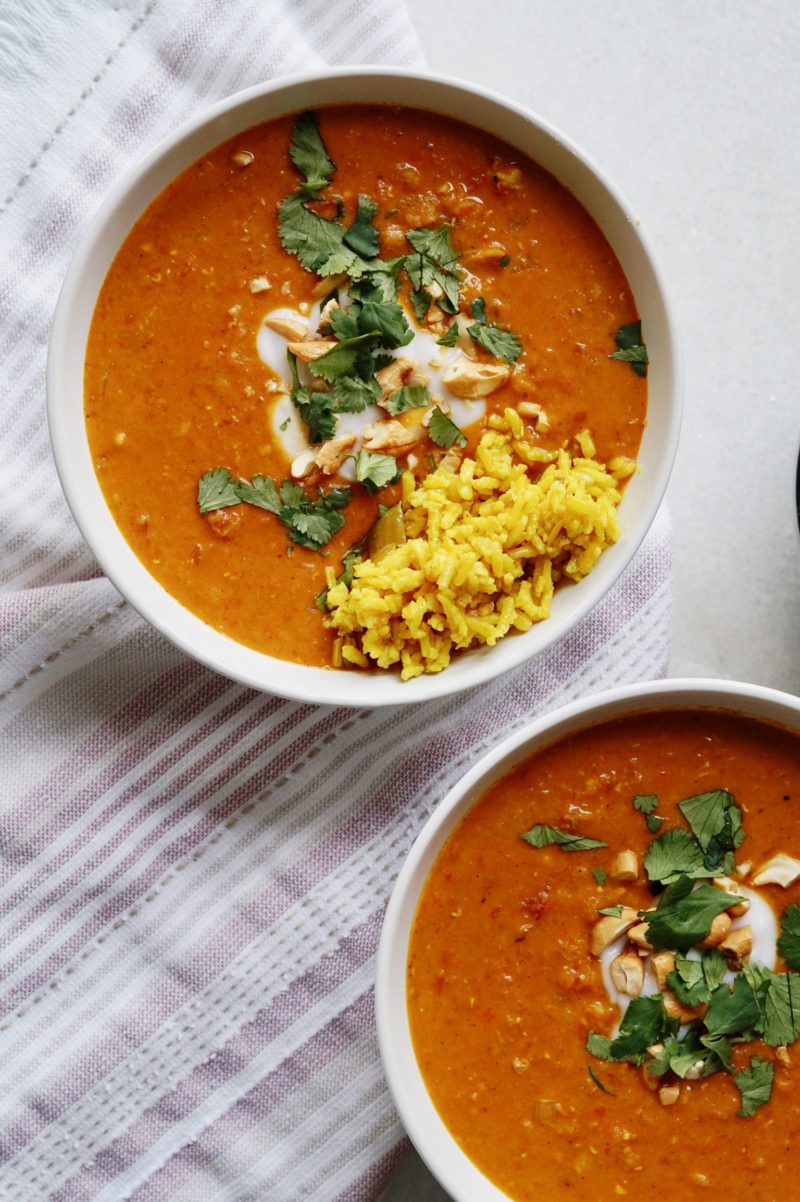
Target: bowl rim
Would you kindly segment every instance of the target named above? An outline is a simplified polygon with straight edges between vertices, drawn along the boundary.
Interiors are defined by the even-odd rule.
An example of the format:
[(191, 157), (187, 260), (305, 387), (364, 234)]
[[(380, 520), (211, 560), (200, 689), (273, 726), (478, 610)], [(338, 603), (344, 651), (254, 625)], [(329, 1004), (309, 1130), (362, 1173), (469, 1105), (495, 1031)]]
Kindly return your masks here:
[[(117, 181), (86, 226), (62, 285), (52, 325), (47, 364), (47, 408), (49, 432), (57, 473), (72, 515), (106, 576), (140, 615), (171, 642), (200, 663), (244, 685), (295, 700), (329, 704), (376, 707), (430, 700), (473, 687), (542, 654), (597, 606), (627, 568), (653, 522), (664, 495), (675, 458), (682, 412), (682, 377), (675, 323), (663, 278), (649, 238), (618, 188), (590, 156), (538, 114), (490, 89), (444, 74), (401, 68), (363, 66), (316, 70), (269, 80), (218, 101), (173, 130)], [(400, 682), (397, 672), (351, 672), (292, 663), (243, 646), (187, 610), (150, 575), (113, 521), (90, 462), (83, 418), (83, 369), (85, 342), (80, 342), (80, 417), (78, 423), (65, 368), (72, 361), (73, 325), (80, 322), (80, 300), (92, 262), (110, 242), (109, 264), (132, 225), (118, 238), (110, 238), (109, 228), (136, 188), (145, 188), (151, 172), (176, 157), (191, 138), (259, 100), (270, 97), (286, 114), (316, 104), (376, 102), (358, 94), (358, 89), (385, 83), (410, 88), (406, 101), (386, 100), (413, 106), (412, 87), (430, 88), (443, 103), (419, 105), (458, 118), (457, 101), (465, 95), (490, 114), (503, 111), (508, 120), (519, 120), (578, 173), (588, 173), (597, 192), (597, 207), (606, 206), (632, 233), (632, 240), (653, 288), (663, 342), (665, 393), (662, 436), (653, 468), (640, 495), (638, 519), (604, 555), (564, 613), (558, 605), (546, 622), (495, 646), (463, 653), (441, 673)], [(357, 93), (348, 99), (314, 99), (313, 91), (333, 84), (352, 81)], [(250, 121), (209, 139), (208, 148), (255, 124)], [(581, 200), (597, 223), (598, 215)], [(90, 292), (93, 309), (97, 291)]]
[(631, 713), (675, 709), (702, 709), (735, 713), (783, 725), (800, 733), (800, 697), (747, 682), (701, 678), (674, 678), (621, 686), (571, 702), (526, 724), (479, 759), (456, 783), (438, 804), (419, 832), (400, 869), (386, 909), (376, 961), (375, 1007), (378, 1045), (389, 1089), (404, 1127), (422, 1160), (455, 1202), (509, 1202), (509, 1198), (475, 1166), (450, 1133), (428, 1095), (413, 1052), (405, 998), (405, 974), (409, 936), (422, 887), (445, 840), (488, 786), (520, 761), (576, 731)]

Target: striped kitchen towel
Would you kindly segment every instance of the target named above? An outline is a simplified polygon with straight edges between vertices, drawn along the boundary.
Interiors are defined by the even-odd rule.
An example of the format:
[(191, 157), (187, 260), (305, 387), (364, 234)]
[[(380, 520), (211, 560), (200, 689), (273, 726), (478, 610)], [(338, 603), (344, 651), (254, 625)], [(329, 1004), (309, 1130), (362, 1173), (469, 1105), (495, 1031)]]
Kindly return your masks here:
[(3, 1201), (140, 1202), (375, 1202), (404, 1142), (378, 1062), (372, 1012), (374, 957), (383, 909), (400, 862), (425, 817), (451, 784), (484, 750), (539, 712), (598, 688), (664, 673), (669, 639), (669, 531), (662, 517), (618, 586), (571, 635), (536, 661), (459, 698), (393, 711), (342, 710), (289, 702), (250, 692), (192, 663), (145, 625), (98, 572), (61, 499), (48, 447), (44, 415), (44, 366), (49, 323), (58, 287), (83, 226), (120, 173), (195, 108), (277, 73), (356, 61), (419, 66), (421, 52), (399, 0), (81, 0), (10, 0), (0, 13), (0, 209), (3, 396), (0, 411), (0, 527), (2, 666), (0, 670), (2, 946), (0, 957), (0, 1197)]

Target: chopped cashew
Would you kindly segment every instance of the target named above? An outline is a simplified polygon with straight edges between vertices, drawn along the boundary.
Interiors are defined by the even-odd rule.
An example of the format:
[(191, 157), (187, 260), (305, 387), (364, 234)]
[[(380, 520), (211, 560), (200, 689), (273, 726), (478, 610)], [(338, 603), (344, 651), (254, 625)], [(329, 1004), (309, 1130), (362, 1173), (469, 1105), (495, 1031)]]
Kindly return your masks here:
[(252, 294), (258, 294), (267, 291), (271, 289), (271, 284), (269, 280), (265, 275), (261, 275), (250, 280), (249, 285), (249, 289)]
[(700, 1059), (693, 1064), (685, 1071), (684, 1078), (687, 1080), (699, 1080), (705, 1065), (704, 1060)]
[(340, 274), (324, 277), (316, 284), (312, 290), (312, 296), (318, 298), (326, 296), (340, 289), (348, 283), (349, 277), (345, 272)]
[(309, 449), (298, 454), (292, 462), (290, 470), (291, 476), (295, 479), (302, 479), (309, 475), (313, 469), (315, 462), (315, 452)]
[(366, 450), (373, 451), (383, 451), (390, 454), (396, 454), (401, 453), (417, 442), (417, 436), (396, 420), (386, 420), (372, 423), (366, 427), (363, 433), (363, 445)]
[(731, 928), (731, 920), (730, 916), (726, 911), (716, 915), (712, 921), (708, 935), (699, 943), (699, 947), (704, 948), (711, 948), (718, 947), (727, 936)]
[(380, 406), (385, 406), (386, 401), (393, 393), (406, 386), (424, 386), (428, 384), (429, 378), (413, 359), (406, 356), (399, 356), (377, 372), (375, 377), (381, 388), (381, 393), (376, 403)]
[(536, 430), (540, 432), (546, 432), (550, 427), (549, 420), (545, 411), (539, 403), (530, 401), (520, 401), (517, 407), (519, 414), (524, 417), (531, 417), (536, 419)]
[(741, 971), (742, 961), (751, 954), (753, 939), (751, 925), (746, 925), (731, 930), (718, 946), (728, 961), (729, 967), (734, 971)]
[(592, 933), (591, 950), (594, 955), (599, 957), (602, 951), (639, 921), (638, 912), (628, 907), (622, 907), (622, 914), (618, 917), (609, 915), (601, 917), (594, 927)]
[(240, 168), (245, 168), (250, 166), (254, 160), (255, 157), (253, 153), (248, 151), (237, 151), (231, 155), (231, 162), (236, 166)]
[(639, 860), (637, 854), (631, 850), (624, 850), (616, 855), (610, 867), (609, 874), (614, 880), (622, 882), (635, 881), (639, 874)]
[(346, 433), (335, 437), (325, 442), (320, 448), (316, 456), (316, 465), (327, 475), (332, 475), (341, 467), (355, 443), (357, 437), (352, 433)]
[(683, 1004), (670, 989), (664, 989), (663, 994), (663, 1002), (665, 1011), (669, 1018), (677, 1019), (682, 1023), (689, 1023), (700, 1017), (707, 1009), (706, 1005), (695, 1008)]
[(794, 858), (783, 853), (774, 856), (761, 867), (753, 878), (752, 883), (755, 886), (770, 884), (777, 884), (786, 889), (800, 877), (800, 860)]
[(308, 339), (304, 341), (292, 341), (287, 344), (287, 350), (294, 354), (303, 362), (309, 362), (321, 358), (338, 345), (338, 340), (318, 339)]
[(659, 951), (651, 956), (650, 963), (659, 991), (662, 992), (666, 989), (667, 976), (674, 970), (675, 962), (673, 954), (667, 951)]
[(490, 395), (507, 381), (511, 373), (510, 366), (502, 364), (483, 363), (473, 362), (465, 356), (459, 356), (446, 367), (442, 375), (443, 382), (455, 396), (465, 399), (479, 399)]
[(286, 339), (297, 341), (304, 339), (308, 332), (308, 323), (299, 316), (292, 316), (275, 314), (264, 318), (263, 324)]
[(627, 934), (629, 938), (636, 946), (648, 951), (652, 951), (653, 949), (647, 938), (647, 933), (650, 925), (646, 922), (640, 922), (632, 927)]
[(644, 966), (639, 956), (634, 953), (623, 952), (612, 961), (609, 967), (611, 978), (615, 986), (620, 992), (632, 997), (639, 997), (644, 983)]
[(680, 1087), (676, 1084), (661, 1086), (658, 1091), (658, 1096), (660, 1101), (663, 1106), (670, 1106), (675, 1104), (679, 1100), (680, 1092)]
[(651, 1072), (647, 1063), (642, 1066), (642, 1073), (644, 1082), (649, 1090), (654, 1091), (659, 1089), (660, 1079)]
[(520, 189), (522, 177), (521, 169), (514, 164), (506, 165), (498, 158), (494, 158), (492, 166), (492, 176), (498, 192), (503, 193)]

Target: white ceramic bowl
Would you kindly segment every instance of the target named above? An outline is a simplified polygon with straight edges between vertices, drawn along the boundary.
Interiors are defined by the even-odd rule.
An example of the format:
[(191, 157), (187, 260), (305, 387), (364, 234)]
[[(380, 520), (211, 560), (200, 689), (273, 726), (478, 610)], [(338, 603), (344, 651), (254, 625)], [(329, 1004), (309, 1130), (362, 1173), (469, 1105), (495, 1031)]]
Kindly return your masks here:
[[(265, 83), (220, 102), (169, 136), (117, 185), (91, 223), (67, 275), (56, 310), (48, 363), (48, 414), (55, 461), (66, 497), (78, 524), (104, 571), (129, 602), (172, 642), (204, 664), (247, 685), (284, 696), (324, 703), (371, 706), (419, 701), (469, 688), (516, 666), (558, 640), (599, 601), (629, 563), (653, 519), (664, 492), (674, 458), (680, 419), (680, 385), (674, 334), (662, 285), (646, 238), (634, 213), (593, 163), (566, 138), (524, 108), (473, 85), (424, 74), (389, 69), (351, 68)], [(551, 617), (524, 634), (506, 638), (495, 647), (464, 654), (442, 673), (402, 683), (396, 674), (329, 670), (289, 664), (238, 644), (185, 609), (151, 575), (129, 547), (112, 518), (93, 469), (83, 415), (83, 376), (85, 348), (96, 297), (117, 250), (140, 214), (174, 177), (212, 147), (259, 122), (298, 110), (348, 102), (396, 104), (421, 107), (451, 115), (493, 133), (530, 156), (560, 180), (592, 215), (620, 259), (642, 314), (650, 358), (648, 419), (639, 459), (642, 471), (628, 485), (620, 511), (623, 534), (618, 544), (606, 551), (589, 578), (556, 594)]]
[(377, 958), (376, 1011), (379, 1044), (387, 1079), (402, 1122), (423, 1159), (455, 1202), (508, 1202), (508, 1196), (485, 1177), (459, 1147), (434, 1108), (419, 1071), (412, 1046), (406, 1003), (406, 971), (408, 943), (420, 892), (443, 845), (468, 810), (492, 784), (528, 756), (572, 732), (629, 713), (672, 708), (703, 707), (729, 711), (770, 721), (800, 732), (800, 698), (744, 683), (698, 679), (661, 681), (623, 687), (574, 703), (530, 724), (485, 756), (445, 797), (418, 836), (399, 875), (387, 909)]

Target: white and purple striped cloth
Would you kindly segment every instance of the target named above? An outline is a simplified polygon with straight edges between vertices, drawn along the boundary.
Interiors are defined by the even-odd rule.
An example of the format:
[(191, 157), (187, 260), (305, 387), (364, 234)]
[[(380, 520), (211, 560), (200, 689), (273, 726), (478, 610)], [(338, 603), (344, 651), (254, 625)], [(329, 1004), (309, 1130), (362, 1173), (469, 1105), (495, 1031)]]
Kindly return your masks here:
[(195, 108), (272, 75), (329, 63), (364, 62), (419, 65), (421, 53), (399, 0), (80, 0), (10, 0), (0, 12), (1, 370), (6, 378), (0, 413), (2, 666), (0, 673), (2, 929), (0, 963), (0, 1197), (5, 1202), (118, 1202), (376, 1202), (404, 1140), (379, 1067), (372, 1012), (374, 958), (383, 909), (400, 862), (425, 817), (451, 784), (483, 751), (535, 714), (600, 687), (664, 673), (669, 639), (669, 531), (662, 517), (623, 579), (593, 615), (543, 658), (461, 698), (395, 711), (339, 710), (283, 701), (244, 690), (189, 661), (149, 629), (101, 576), (64, 506), (51, 461), (44, 418), (44, 371), (49, 322), (61, 279), (82, 228), (119, 174)]

